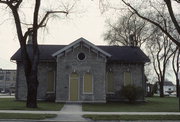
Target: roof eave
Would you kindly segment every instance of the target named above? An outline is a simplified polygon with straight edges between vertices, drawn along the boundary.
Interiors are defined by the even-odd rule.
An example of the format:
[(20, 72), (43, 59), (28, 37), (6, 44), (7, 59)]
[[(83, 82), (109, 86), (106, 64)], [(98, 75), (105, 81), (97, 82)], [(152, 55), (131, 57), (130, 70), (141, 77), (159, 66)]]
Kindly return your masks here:
[(83, 42), (88, 45), (92, 47), (103, 54), (108, 57), (111, 57), (111, 54), (108, 53), (97, 47), (93, 44), (85, 39), (81, 37), (82, 38), (80, 38), (66, 46), (60, 50), (52, 54), (53, 57), (55, 57), (66, 50), (81, 42)]

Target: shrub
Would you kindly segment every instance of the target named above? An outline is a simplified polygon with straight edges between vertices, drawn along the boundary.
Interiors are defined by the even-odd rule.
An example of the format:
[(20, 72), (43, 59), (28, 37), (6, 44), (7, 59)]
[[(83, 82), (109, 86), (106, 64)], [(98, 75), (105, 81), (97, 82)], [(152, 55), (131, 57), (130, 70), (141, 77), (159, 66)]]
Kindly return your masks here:
[(134, 103), (139, 97), (143, 96), (144, 92), (143, 88), (132, 85), (126, 85), (128, 86), (123, 86), (121, 90), (120, 91), (121, 95), (126, 98), (127, 98), (130, 103)]
[(47, 93), (46, 96), (46, 101), (51, 102), (55, 102), (55, 94), (53, 93)]

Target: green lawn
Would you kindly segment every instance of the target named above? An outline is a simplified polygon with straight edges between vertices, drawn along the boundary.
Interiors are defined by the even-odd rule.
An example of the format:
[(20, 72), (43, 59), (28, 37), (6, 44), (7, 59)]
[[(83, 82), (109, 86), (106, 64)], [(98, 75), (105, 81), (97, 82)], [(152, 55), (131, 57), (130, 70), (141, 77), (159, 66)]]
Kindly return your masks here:
[(53, 111), (57, 111), (61, 110), (61, 109), (63, 106), (63, 104), (50, 102), (38, 102), (38, 108), (33, 109), (29, 108), (26, 108), (26, 102), (21, 101), (17, 101), (13, 98), (0, 98), (0, 110), (43, 110), (41, 111), (46, 110)]
[(83, 115), (83, 117), (92, 119), (93, 120), (180, 120), (180, 116), (178, 115)]
[(52, 114), (29, 114), (15, 113), (0, 113), (0, 119), (33, 119), (37, 120), (49, 118), (53, 118), (57, 116), (58, 115)]
[(145, 99), (148, 102), (132, 104), (124, 103), (120, 103), (114, 102), (103, 104), (83, 104), (82, 109), (83, 107), (83, 111), (93, 111), (112, 112), (177, 112), (178, 110), (178, 98), (170, 97), (166, 97), (162, 98), (158, 97), (150, 97)]

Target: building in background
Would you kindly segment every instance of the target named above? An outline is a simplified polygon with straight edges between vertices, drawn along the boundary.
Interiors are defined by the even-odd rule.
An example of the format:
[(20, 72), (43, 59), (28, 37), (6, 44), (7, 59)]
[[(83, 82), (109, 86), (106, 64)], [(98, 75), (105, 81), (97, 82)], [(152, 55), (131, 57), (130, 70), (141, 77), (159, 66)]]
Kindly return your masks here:
[(3, 93), (9, 93), (12, 94), (10, 93), (15, 92), (16, 77), (16, 70), (4, 69), (0, 69), (0, 92)]
[(169, 95), (174, 92), (176, 92), (176, 86), (170, 81), (164, 81), (164, 95)]

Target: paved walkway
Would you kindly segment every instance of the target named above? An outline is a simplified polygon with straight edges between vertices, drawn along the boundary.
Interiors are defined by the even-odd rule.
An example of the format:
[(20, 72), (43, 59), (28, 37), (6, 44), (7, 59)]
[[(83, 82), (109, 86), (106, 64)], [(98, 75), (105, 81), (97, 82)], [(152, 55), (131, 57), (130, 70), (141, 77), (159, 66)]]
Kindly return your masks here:
[[(82, 115), (87, 114), (94, 114), (98, 115), (102, 114), (107, 115), (180, 115), (180, 112), (86, 112), (82, 111), (82, 105), (80, 104), (65, 104), (61, 111), (32, 111), (16, 110), (0, 110), (0, 113), (28, 113), (45, 114), (57, 114), (57, 116), (56, 118), (41, 120), (39, 121), (70, 121), (70, 122), (74, 121), (79, 122), (91, 121), (93, 120), (86, 119), (82, 117)], [(137, 122), (165, 122), (163, 121), (134, 121)], [(120, 121), (122, 122), (126, 122), (127, 121)], [(129, 121), (127, 122), (132, 122), (133, 121)], [(170, 121), (165, 121), (168, 122), (172, 122)], [(27, 121), (31, 121), (33, 120), (29, 120)], [(23, 119), (22, 121), (24, 121)]]
[(82, 109), (82, 105), (80, 104), (65, 104), (63, 108), (62, 108), (60, 112), (58, 112), (57, 117), (52, 119), (47, 119), (43, 121), (73, 121), (82, 122), (89, 121), (81, 116), (83, 115), (82, 112), (83, 114)]

